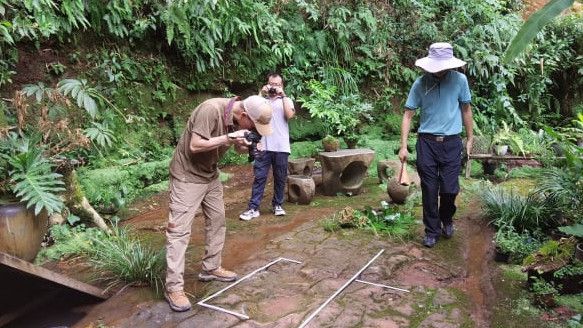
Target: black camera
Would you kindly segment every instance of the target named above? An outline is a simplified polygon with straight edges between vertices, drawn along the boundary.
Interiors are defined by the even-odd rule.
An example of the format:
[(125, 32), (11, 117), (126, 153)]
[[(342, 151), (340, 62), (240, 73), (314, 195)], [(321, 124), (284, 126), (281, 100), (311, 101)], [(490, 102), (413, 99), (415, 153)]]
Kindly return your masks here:
[(268, 90), (268, 94), (271, 96), (273, 96), (277, 95), (277, 89), (273, 87), (270, 87)]
[(261, 140), (262, 136), (256, 131), (251, 131), (249, 132), (245, 132), (244, 137), (247, 141), (251, 143), (248, 147), (248, 162), (252, 162), (259, 153), (259, 150), (257, 149), (257, 145)]

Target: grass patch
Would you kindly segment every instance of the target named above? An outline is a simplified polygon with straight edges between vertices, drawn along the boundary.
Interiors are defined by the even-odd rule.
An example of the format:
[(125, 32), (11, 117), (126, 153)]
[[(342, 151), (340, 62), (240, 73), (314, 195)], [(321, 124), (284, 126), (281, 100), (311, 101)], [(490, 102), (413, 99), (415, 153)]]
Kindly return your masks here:
[(87, 228), (83, 225), (73, 227), (65, 224), (52, 226), (49, 233), (55, 242), (52, 246), (42, 249), (35, 261), (38, 265), (51, 260), (59, 260), (73, 256), (81, 256), (87, 258), (99, 277), (95, 279), (107, 282), (107, 289), (125, 284), (137, 286), (151, 285), (157, 293), (161, 290), (166, 266), (164, 250), (155, 249), (145, 245), (137, 238), (133, 236), (127, 228), (114, 227), (110, 235), (96, 228)]
[(115, 227), (112, 234), (106, 238), (93, 239), (94, 247), (90, 253), (91, 264), (100, 272), (99, 280), (103, 280), (108, 284), (107, 289), (125, 284), (136, 286), (152, 286), (157, 293), (161, 291), (163, 286), (163, 279), (166, 266), (164, 250), (155, 250), (150, 247), (143, 245), (140, 240), (130, 235), (129, 230), (125, 228)]

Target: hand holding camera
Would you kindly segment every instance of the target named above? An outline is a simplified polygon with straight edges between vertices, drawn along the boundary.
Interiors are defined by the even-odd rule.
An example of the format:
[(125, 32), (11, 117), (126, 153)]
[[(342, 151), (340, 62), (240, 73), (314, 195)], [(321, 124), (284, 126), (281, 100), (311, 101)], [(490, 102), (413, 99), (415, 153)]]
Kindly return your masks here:
[(243, 129), (228, 134), (228, 138), (236, 140), (240, 145), (247, 146), (248, 150), (248, 161), (252, 162), (255, 158), (262, 150), (260, 143), (262, 137), (257, 131), (253, 130), (250, 131), (245, 129)]
[(269, 96), (270, 97), (281, 97), (285, 96), (285, 94), (282, 87), (281, 86), (271, 85), (267, 84), (269, 85), (265, 85), (262, 89), (262, 93)]

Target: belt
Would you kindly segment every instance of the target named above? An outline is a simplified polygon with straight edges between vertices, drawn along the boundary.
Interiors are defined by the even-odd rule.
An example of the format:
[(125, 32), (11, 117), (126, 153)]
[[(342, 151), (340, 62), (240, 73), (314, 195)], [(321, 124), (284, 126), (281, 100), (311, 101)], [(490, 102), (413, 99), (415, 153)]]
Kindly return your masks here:
[(418, 137), (421, 138), (438, 142), (443, 142), (455, 139), (459, 139), (460, 135), (459, 134), (451, 135), (437, 135), (425, 133), (418, 133)]

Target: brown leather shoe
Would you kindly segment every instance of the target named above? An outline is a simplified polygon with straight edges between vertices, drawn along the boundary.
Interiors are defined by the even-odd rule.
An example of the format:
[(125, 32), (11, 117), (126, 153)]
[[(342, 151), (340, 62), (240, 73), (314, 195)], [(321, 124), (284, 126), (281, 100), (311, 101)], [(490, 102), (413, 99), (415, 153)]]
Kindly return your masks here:
[(200, 281), (209, 281), (216, 280), (226, 282), (230, 282), (238, 280), (238, 276), (235, 272), (229, 271), (221, 267), (218, 267), (217, 269), (210, 271), (202, 271), (198, 276)]
[(187, 311), (191, 309), (191, 304), (183, 291), (178, 291), (172, 292), (166, 291), (164, 295), (169, 304), (170, 308), (174, 311), (178, 312), (182, 312)]

